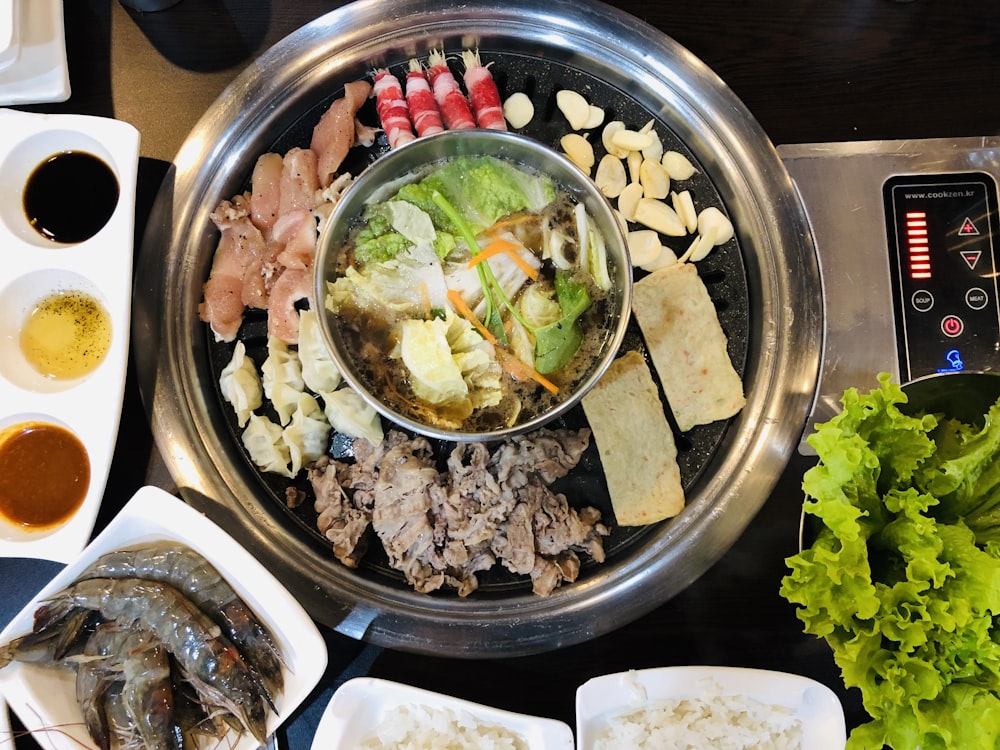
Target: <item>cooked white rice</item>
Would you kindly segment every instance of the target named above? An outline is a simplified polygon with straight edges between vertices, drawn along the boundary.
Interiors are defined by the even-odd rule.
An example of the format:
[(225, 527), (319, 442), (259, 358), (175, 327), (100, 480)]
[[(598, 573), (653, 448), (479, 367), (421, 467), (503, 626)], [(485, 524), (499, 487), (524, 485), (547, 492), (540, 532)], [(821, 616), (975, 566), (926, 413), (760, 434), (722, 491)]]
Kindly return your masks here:
[(801, 750), (801, 725), (794, 712), (787, 707), (765, 704), (745, 696), (708, 693), (702, 697), (694, 697), (653, 705), (609, 718), (595, 740), (592, 750), (709, 750), (748, 750), (752, 748), (766, 748), (770, 750)]
[(528, 750), (525, 741), (515, 733), (503, 727), (481, 723), (468, 712), (422, 705), (402, 705), (384, 713), (374, 736), (366, 738), (361, 747), (370, 750)]

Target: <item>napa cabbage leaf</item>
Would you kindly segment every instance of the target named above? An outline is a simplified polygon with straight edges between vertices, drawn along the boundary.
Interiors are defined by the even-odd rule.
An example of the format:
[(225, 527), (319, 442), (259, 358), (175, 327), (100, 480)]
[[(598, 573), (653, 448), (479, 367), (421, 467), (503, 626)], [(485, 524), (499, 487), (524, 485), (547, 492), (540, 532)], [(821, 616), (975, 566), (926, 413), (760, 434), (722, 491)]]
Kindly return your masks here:
[(498, 404), (502, 398), (501, 371), (496, 361), (492, 346), (463, 318), (450, 312), (443, 318), (433, 318), (425, 320), (409, 319), (400, 322), (398, 354), (411, 376), (410, 382), (416, 396), (435, 407), (438, 416), (446, 422), (453, 421), (459, 423), (472, 414), (473, 410)]

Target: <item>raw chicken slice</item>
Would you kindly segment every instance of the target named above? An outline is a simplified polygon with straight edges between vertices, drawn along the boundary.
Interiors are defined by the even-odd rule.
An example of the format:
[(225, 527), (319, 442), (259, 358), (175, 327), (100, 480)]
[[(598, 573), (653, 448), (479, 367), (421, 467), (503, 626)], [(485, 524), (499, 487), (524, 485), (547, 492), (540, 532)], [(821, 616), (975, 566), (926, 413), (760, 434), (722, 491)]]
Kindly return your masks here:
[(278, 153), (267, 153), (259, 157), (255, 165), (251, 180), (251, 187), (250, 208), (252, 221), (266, 236), (277, 219), (279, 214), (280, 186), (282, 174), (283, 159)]
[(210, 324), (218, 340), (231, 341), (237, 335), (245, 307), (266, 308), (268, 304), (262, 269), (270, 260), (269, 248), (261, 232), (250, 219), (250, 198), (242, 193), (230, 201), (222, 201), (210, 217), (221, 232), (209, 278), (204, 287), (204, 303), (198, 308), (201, 319)]
[(366, 81), (356, 81), (345, 84), (343, 97), (334, 101), (314, 128), (310, 147), (317, 154), (319, 182), (322, 188), (329, 185), (354, 142), (356, 135), (355, 114), (371, 94), (371, 84)]
[(291, 212), (311, 209), (316, 205), (319, 180), (317, 169), (318, 162), (316, 152), (310, 149), (296, 148), (292, 149), (284, 156), (280, 180), (280, 195), (278, 213), (279, 218)]
[(199, 306), (199, 315), (202, 321), (209, 323), (217, 340), (228, 342), (234, 340), (242, 323), (245, 307), (241, 297), (243, 283), (239, 277), (222, 274), (213, 274), (204, 285), (204, 300)]
[(282, 214), (274, 226), (271, 240), (283, 248), (277, 256), (277, 262), (286, 268), (303, 269), (311, 267), (315, 258), (318, 229), (316, 218), (312, 211), (301, 209)]
[(299, 314), (294, 305), (300, 300), (309, 299), (312, 306), (312, 272), (307, 269), (285, 268), (273, 283), (270, 294), (268, 310), (268, 337), (276, 337), (288, 344), (298, 343), (299, 321)]

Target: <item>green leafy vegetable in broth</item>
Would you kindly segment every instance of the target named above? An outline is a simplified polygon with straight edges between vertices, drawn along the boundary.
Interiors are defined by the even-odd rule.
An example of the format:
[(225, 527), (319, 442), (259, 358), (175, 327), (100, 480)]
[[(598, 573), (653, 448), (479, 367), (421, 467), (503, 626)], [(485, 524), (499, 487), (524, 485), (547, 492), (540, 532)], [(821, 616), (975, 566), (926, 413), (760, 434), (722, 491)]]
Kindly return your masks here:
[(852, 388), (843, 395), (841, 412), (808, 438), (820, 461), (803, 476), (804, 512), (815, 519), (818, 531), (812, 544), (786, 561), (791, 570), (781, 583), (780, 594), (795, 605), (806, 631), (828, 641), (847, 687), (858, 687), (872, 721), (851, 731), (847, 750), (889, 747), (896, 749), (993, 748), (1000, 745), (1000, 551), (1000, 401), (989, 409), (982, 428), (932, 414), (908, 415), (898, 408), (907, 401), (902, 389), (882, 373), (879, 388), (865, 395)]
[(538, 371), (544, 374), (558, 370), (566, 364), (579, 346), (583, 335), (577, 320), (592, 304), (586, 285), (575, 282), (564, 273), (557, 271), (555, 277), (556, 300), (562, 315), (559, 319), (541, 327), (531, 329), (535, 336), (535, 366)]

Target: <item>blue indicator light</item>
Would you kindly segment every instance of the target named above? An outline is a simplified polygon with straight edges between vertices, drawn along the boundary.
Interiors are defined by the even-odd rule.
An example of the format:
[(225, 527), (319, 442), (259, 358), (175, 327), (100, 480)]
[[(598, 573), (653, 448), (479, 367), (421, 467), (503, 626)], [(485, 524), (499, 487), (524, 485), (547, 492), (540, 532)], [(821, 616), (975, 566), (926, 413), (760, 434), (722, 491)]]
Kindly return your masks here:
[(944, 373), (960, 371), (964, 369), (964, 363), (962, 359), (961, 354), (957, 349), (950, 349), (945, 355), (945, 359), (949, 366), (947, 367), (937, 369), (937, 373)]

